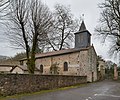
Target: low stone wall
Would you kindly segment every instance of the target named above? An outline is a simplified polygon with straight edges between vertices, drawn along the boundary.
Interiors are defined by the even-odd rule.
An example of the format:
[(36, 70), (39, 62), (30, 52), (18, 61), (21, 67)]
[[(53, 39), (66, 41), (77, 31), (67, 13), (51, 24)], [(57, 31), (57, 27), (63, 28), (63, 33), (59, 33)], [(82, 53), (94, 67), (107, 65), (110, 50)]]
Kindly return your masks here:
[(75, 85), (82, 83), (86, 83), (87, 81), (87, 77), (85, 76), (73, 76), (57, 75), (36, 75), (20, 74), (0, 74), (0, 95), (2, 96), (15, 95), (13, 94), (25, 93), (36, 92), (42, 90), (52, 89), (62, 87), (68, 86)]

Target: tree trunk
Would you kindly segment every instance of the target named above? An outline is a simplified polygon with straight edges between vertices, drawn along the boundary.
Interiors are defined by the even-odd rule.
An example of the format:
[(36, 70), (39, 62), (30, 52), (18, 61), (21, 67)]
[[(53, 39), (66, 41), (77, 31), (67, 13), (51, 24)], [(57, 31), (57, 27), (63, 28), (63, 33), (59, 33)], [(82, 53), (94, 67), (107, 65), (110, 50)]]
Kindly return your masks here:
[(37, 44), (37, 40), (38, 34), (36, 31), (33, 36), (33, 41), (31, 53), (30, 66), (30, 73), (33, 74), (34, 74), (35, 66), (35, 53)]

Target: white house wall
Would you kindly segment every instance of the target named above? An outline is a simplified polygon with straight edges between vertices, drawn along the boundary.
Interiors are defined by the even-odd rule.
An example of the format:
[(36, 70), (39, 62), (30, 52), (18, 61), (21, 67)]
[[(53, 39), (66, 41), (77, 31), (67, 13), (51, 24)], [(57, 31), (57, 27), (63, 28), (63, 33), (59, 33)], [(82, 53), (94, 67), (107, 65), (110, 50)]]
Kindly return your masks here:
[(24, 74), (24, 72), (21, 68), (17, 67), (10, 73), (13, 73)]

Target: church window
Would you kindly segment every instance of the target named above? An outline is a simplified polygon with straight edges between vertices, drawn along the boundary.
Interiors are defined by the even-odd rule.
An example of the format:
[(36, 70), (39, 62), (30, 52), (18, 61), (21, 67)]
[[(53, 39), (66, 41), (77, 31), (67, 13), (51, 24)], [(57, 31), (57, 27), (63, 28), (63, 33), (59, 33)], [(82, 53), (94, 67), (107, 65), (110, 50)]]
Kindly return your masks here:
[(43, 73), (43, 65), (41, 63), (40, 68), (40, 72)]
[(64, 71), (68, 71), (68, 63), (66, 62), (64, 62)]

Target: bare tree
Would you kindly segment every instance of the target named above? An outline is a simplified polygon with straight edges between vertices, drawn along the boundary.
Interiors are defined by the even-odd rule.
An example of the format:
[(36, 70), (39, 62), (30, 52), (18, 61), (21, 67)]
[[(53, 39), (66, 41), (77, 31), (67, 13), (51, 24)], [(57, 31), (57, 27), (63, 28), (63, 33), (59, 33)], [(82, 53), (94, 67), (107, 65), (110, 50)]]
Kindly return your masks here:
[(9, 29), (9, 32), (7, 33), (8, 37), (9, 38), (12, 45), (19, 48), (20, 47), (24, 48), (26, 50), (27, 64), (27, 65), (29, 72), (33, 74), (34, 73), (35, 65), (35, 52), (38, 45), (38, 39), (39, 41), (39, 45), (43, 39), (47, 37), (47, 33), (48, 33), (52, 24), (51, 18), (52, 20), (52, 15), (49, 10), (47, 6), (43, 4), (42, 4), (40, 0), (13, 0), (11, 3), (11, 13), (9, 15), (9, 19), (10, 23), (8, 24), (7, 25)]
[(50, 30), (52, 25), (52, 21), (51, 18), (52, 20), (52, 15), (49, 10), (47, 6), (41, 3), (41, 1), (37, 0), (33, 0), (31, 1), (30, 14), (31, 18), (30, 19), (30, 24), (31, 22), (30, 26), (32, 31), (32, 36), (33, 34), (32, 38), (32, 42), (31, 55), (31, 67), (29, 68), (32, 68), (31, 71), (35, 68), (35, 55), (36, 47), (38, 43), (38, 39), (39, 40), (39, 44), (40, 43), (45, 40), (46, 40), (47, 35), (49, 31)]
[(19, 48), (20, 47), (24, 48), (26, 50), (27, 64), (29, 70), (30, 59), (29, 56), (30, 52), (29, 39), (29, 33), (27, 31), (28, 18), (29, 12), (29, 4), (28, 0), (14, 0), (10, 2), (10, 12), (8, 16), (9, 22), (8, 24), (7, 22), (7, 26), (9, 30), (8, 31), (7, 35), (10, 40), (10, 41), (13, 47), (14, 46), (15, 46)]
[(105, 40), (112, 40), (110, 51), (110, 55), (112, 55), (117, 54), (120, 50), (120, 1), (118, 0), (105, 0), (105, 2), (100, 4), (99, 7), (102, 9), (100, 21), (100, 25), (96, 27), (95, 31), (100, 35), (103, 36), (103, 40), (105, 43)]
[(7, 11), (10, 4), (10, 0), (0, 0), (0, 16), (1, 20), (3, 16), (4, 17), (6, 14), (7, 16), (8, 11)]
[(71, 44), (71, 40), (72, 41), (74, 37), (74, 33), (78, 27), (77, 22), (73, 17), (73, 16), (70, 11), (70, 8), (63, 5), (57, 4), (55, 6), (55, 10), (53, 14), (54, 20), (53, 25), (54, 23), (54, 27), (52, 33), (49, 34), (49, 41), (48, 41), (50, 45), (50, 49), (51, 48), (56, 51), (56, 50), (60, 50), (64, 48), (69, 48)]
[(6, 8), (6, 6), (7, 8), (10, 2), (10, 0), (0, 0), (0, 12)]
[(0, 7), (4, 6), (5, 5), (11, 1), (9, 0), (0, 0)]

